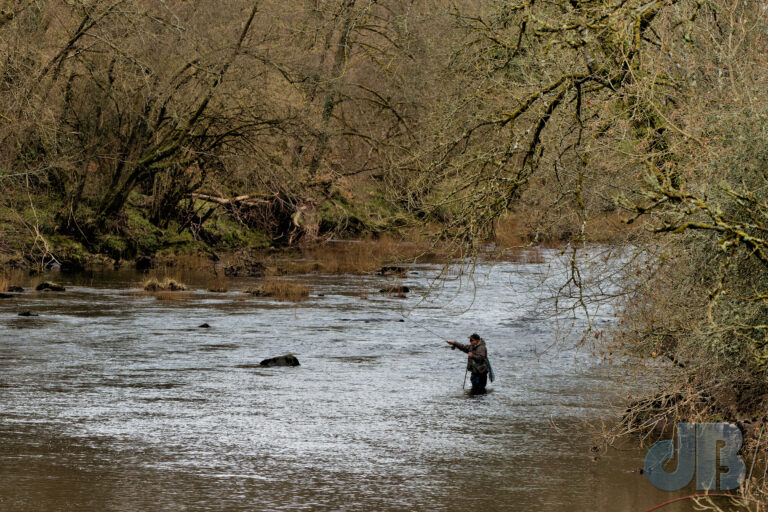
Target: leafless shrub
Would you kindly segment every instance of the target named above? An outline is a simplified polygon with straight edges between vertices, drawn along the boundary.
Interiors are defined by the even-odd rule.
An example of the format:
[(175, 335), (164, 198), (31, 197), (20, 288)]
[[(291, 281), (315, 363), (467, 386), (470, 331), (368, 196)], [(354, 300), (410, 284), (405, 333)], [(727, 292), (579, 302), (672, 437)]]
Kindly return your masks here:
[(300, 302), (307, 299), (310, 293), (310, 289), (305, 285), (285, 279), (266, 278), (260, 286), (246, 290), (245, 293), (261, 297), (270, 297), (281, 301)]
[(143, 283), (143, 289), (148, 292), (167, 292), (186, 291), (188, 287), (174, 279), (167, 278), (160, 280), (154, 277), (147, 280)]

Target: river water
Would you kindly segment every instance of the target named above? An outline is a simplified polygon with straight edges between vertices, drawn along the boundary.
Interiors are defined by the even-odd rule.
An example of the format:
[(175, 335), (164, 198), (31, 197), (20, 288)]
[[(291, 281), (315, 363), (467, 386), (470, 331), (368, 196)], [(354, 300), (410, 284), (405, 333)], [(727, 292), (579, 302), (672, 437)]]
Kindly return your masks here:
[[(567, 336), (568, 314), (553, 319), (539, 284), (553, 279), (556, 262), (541, 264), (478, 264), (471, 279), (453, 270), (442, 274), (440, 266), (413, 266), (406, 278), (312, 275), (291, 277), (312, 287), (310, 299), (297, 305), (242, 294), (256, 280), (231, 279), (228, 293), (209, 293), (203, 285), (173, 301), (140, 294), (142, 275), (132, 271), (108, 271), (69, 276), (47, 275), (68, 287), (65, 292), (27, 292), (0, 304), (0, 511), (234, 511), (275, 510), (434, 511), (497, 510), (641, 511), (675, 496), (657, 490), (636, 470), (643, 465), (644, 450), (631, 446), (623, 450), (591, 451), (601, 423), (621, 405), (620, 371), (596, 357), (588, 347), (572, 348), (576, 335)], [(466, 356), (444, 348), (440, 337), (463, 340), (474, 331), (484, 336), (497, 378), (486, 396), (470, 397), (462, 389)], [(302, 364), (295, 368), (258, 368), (261, 358), (293, 352)], [(406, 300), (378, 294), (379, 287), (396, 282), (413, 288)], [(598, 327), (612, 324), (610, 310), (592, 311)], [(575, 330), (584, 327), (583, 314), (575, 312)], [(691, 510), (678, 503), (663, 510)], [(27, 309), (38, 317), (17, 316)]]

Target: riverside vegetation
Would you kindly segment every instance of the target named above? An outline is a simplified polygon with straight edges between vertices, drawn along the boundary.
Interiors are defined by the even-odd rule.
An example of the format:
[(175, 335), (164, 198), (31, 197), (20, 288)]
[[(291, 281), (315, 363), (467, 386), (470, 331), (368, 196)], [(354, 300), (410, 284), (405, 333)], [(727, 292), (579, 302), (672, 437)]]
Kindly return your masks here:
[[(616, 330), (590, 332), (610, 346), (667, 371), (662, 387), (638, 391), (622, 430), (649, 433), (676, 420), (738, 420), (754, 453), (768, 409), (768, 279), (768, 182), (767, 7), (757, 0), (596, 0), (464, 2), (436, 1), (213, 2), (98, 0), (59, 3), (19, 0), (2, 2), (0, 102), (0, 253), (7, 266), (80, 268), (89, 263), (151, 258), (210, 257), (244, 272), (255, 250), (267, 273), (281, 275), (274, 248), (329, 254), (317, 245), (334, 238), (358, 238), (390, 250), (370, 259), (353, 243), (329, 258), (313, 258), (311, 272), (365, 271), (437, 251), (443, 256), (475, 256), (492, 241), (515, 250), (532, 245), (562, 243), (573, 257), (569, 281), (583, 303), (602, 298), (583, 283), (579, 250), (598, 241), (628, 252), (622, 276), (620, 322)], [(764, 500), (768, 482), (756, 476), (748, 491)]]

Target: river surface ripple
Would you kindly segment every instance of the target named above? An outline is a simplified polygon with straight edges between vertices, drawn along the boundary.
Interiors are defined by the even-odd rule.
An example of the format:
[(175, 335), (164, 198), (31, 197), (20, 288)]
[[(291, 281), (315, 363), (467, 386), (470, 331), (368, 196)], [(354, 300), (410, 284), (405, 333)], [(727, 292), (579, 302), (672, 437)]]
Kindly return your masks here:
[[(239, 291), (257, 282), (249, 279), (229, 280), (229, 293), (217, 294), (198, 289), (177, 300), (161, 300), (139, 293), (141, 274), (126, 271), (52, 277), (68, 287), (66, 292), (26, 293), (0, 303), (0, 511), (76, 511), (429, 510), (506, 510), (639, 511), (670, 498), (633, 471), (642, 466), (643, 450), (610, 451), (593, 460), (595, 425), (621, 404), (617, 369), (600, 361), (588, 348), (570, 348), (577, 335), (567, 336), (568, 314), (554, 320), (541, 283), (554, 278), (553, 264), (479, 264), (471, 280), (451, 270), (437, 280), (440, 266), (413, 266), (405, 278), (312, 275), (292, 277), (311, 286), (311, 299), (295, 305), (247, 296)], [(463, 340), (474, 331), (484, 336), (497, 378), (488, 396), (469, 398), (462, 390), (465, 356), (444, 348), (439, 336)], [(302, 363), (297, 368), (259, 368), (261, 358), (293, 352)], [(413, 288), (407, 299), (390, 298), (377, 290), (394, 282)], [(598, 328), (612, 324), (611, 310), (593, 311)], [(576, 312), (575, 333), (584, 327), (583, 314)], [(40, 314), (36, 317), (17, 317), (24, 309)], [(548, 351), (559, 335), (568, 338)]]

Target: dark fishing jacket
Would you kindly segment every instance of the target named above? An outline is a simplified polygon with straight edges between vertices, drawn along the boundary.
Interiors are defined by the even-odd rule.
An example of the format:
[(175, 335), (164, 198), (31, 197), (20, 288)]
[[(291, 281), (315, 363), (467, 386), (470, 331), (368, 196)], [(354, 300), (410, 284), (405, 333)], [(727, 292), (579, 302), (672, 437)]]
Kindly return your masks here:
[(487, 349), (484, 341), (480, 340), (474, 348), (469, 344), (464, 344), (456, 342), (452, 345), (466, 353), (472, 352), (472, 356), (468, 357), (467, 370), (474, 374), (482, 374), (488, 372), (487, 355)]

